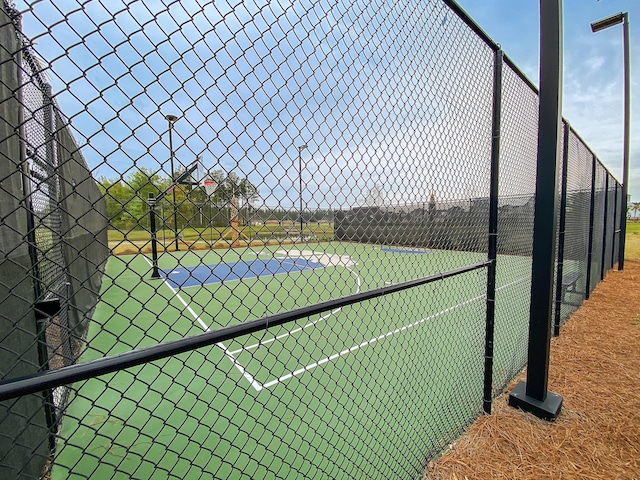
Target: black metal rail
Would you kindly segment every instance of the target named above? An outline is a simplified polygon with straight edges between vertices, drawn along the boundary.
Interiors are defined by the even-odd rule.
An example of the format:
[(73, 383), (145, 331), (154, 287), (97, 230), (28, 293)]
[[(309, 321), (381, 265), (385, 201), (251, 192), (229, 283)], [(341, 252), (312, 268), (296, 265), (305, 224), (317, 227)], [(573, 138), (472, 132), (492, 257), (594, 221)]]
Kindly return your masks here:
[(313, 305), (219, 329), (209, 332), (116, 355), (37, 374), (14, 379), (0, 383), (0, 401), (6, 400), (110, 373), (208, 346), (231, 339), (295, 321), (313, 315), (391, 294), (487, 267), (492, 262), (484, 261), (421, 278), (386, 286), (336, 299), (318, 303)]

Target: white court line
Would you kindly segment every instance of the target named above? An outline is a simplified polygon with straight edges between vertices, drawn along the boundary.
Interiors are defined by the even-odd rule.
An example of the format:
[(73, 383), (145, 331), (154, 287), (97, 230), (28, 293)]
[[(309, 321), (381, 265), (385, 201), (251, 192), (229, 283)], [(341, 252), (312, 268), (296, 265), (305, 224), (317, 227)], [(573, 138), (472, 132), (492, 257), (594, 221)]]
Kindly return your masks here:
[(241, 353), (241, 352), (251, 350), (264, 346), (281, 339), (290, 336), (316, 324), (328, 318), (342, 309), (338, 308), (339, 309), (332, 310), (328, 315), (322, 316), (318, 319), (312, 322), (310, 322), (301, 327), (299, 327), (286, 333), (277, 336), (266, 340), (262, 340), (257, 343), (232, 351), (231, 354), (234, 355)]
[[(306, 263), (306, 268), (305, 266), (301, 266), (297, 263), (295, 259), (291, 261), (290, 257), (286, 257), (281, 259), (280, 257), (273, 257), (274, 259), (279, 260), (284, 260), (278, 263), (281, 265), (285, 265), (298, 266), (302, 269), (299, 271), (303, 271), (311, 269), (315, 269), (314, 267), (310, 267), (308, 261)], [(295, 272), (283, 272), (288, 274), (291, 273), (297, 273)], [(322, 266), (326, 268), (324, 265)]]
[[(226, 347), (222, 342), (217, 342), (215, 345), (222, 349), (224, 353), (232, 362), (245, 379), (247, 379), (253, 388), (257, 391), (263, 390), (263, 386), (252, 377), (239, 363), (235, 357)], [(175, 289), (164, 280), (163, 282), (172, 292), (177, 299), (184, 305), (187, 310), (194, 318), (205, 332), (211, 332), (208, 327), (190, 306)], [(147, 257), (143, 257), (152, 265), (153, 265)]]
[[(266, 389), (306, 372), (314, 368), (329, 362), (386, 338), (409, 329), (468, 304), (486, 297), (486, 293), (459, 304), (453, 306), (408, 325), (401, 327), (366, 341), (324, 358), (314, 363), (301, 368), (269, 382), (264, 383), (262, 387)], [(496, 291), (500, 290), (529, 279), (531, 277), (526, 277), (497, 288)]]
[[(256, 391), (269, 388), (324, 364), (337, 359), (343, 356), (396, 334), (405, 331), (470, 303), (486, 297), (486, 293), (468, 300), (460, 304), (455, 305), (408, 325), (401, 327), (349, 348), (282, 376), (269, 382), (262, 384), (258, 382), (239, 364), (234, 355), (243, 351), (244, 348), (234, 352), (230, 352), (222, 343), (216, 343), (224, 352), (227, 357), (230, 358), (234, 365), (249, 382)], [(172, 287), (166, 281), (162, 281), (174, 292), (174, 294), (185, 306), (194, 317), (203, 325), (204, 323)], [(496, 291), (498, 291), (530, 279), (530, 277), (524, 277), (497, 288)], [(291, 332), (265, 342), (260, 342), (263, 344), (272, 342), (279, 338), (290, 335)], [(358, 291), (360, 288), (360, 279), (358, 275)], [(144, 257), (147, 262), (151, 264), (148, 258)], [(320, 321), (320, 319), (311, 323), (314, 324)], [(206, 331), (209, 331), (205, 324)], [(353, 273), (348, 267), (345, 267)]]
[[(244, 347), (234, 351), (230, 352), (233, 356), (242, 352), (242, 351), (255, 349), (257, 348), (287, 337), (299, 332), (309, 327), (313, 326), (335, 314), (342, 310), (342, 307), (341, 307), (331, 311), (327, 314), (320, 317), (316, 320), (308, 323), (303, 326), (266, 340), (262, 340), (257, 343)], [(356, 277), (357, 287), (355, 294), (360, 293), (361, 287), (361, 280), (358, 274), (348, 267), (344, 267), (352, 273)]]

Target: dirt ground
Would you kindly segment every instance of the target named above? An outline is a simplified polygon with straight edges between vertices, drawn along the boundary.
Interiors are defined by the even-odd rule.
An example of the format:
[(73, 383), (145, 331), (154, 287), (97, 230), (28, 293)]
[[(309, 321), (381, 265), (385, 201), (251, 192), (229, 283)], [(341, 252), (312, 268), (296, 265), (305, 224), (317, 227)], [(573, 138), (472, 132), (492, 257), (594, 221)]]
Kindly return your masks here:
[[(549, 390), (563, 396), (563, 407), (556, 422), (547, 422), (507, 406), (508, 394), (503, 394), (494, 401), (492, 415), (482, 415), (456, 443), (451, 445), (442, 457), (429, 464), (424, 479), (434, 480), (449, 479), (640, 479), (640, 258), (630, 259), (628, 254), (623, 272), (612, 270), (591, 296), (563, 327), (560, 336), (553, 339), (550, 361)], [(510, 391), (517, 381), (527, 378), (524, 372), (506, 391)]]

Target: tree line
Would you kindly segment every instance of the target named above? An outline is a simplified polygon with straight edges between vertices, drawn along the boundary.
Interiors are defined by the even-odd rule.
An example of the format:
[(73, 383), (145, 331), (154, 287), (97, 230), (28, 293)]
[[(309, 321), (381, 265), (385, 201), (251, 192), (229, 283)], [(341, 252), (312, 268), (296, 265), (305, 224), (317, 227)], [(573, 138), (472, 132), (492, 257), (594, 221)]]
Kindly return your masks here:
[[(246, 208), (258, 199), (258, 190), (251, 182), (232, 172), (226, 175), (222, 170), (212, 171), (210, 176), (218, 185), (213, 195), (209, 197), (203, 189), (191, 184), (177, 184), (174, 188), (176, 201), (173, 205), (173, 195), (169, 193), (156, 207), (156, 211), (165, 218), (167, 222), (173, 223), (175, 210), (178, 221), (178, 228), (192, 227), (223, 226), (228, 223), (228, 212), (226, 217), (222, 214), (234, 204), (240, 209)], [(106, 213), (112, 228), (124, 231), (148, 228), (149, 194), (153, 193), (156, 197), (170, 188), (174, 182), (169, 178), (163, 177), (147, 168), (142, 167), (123, 177), (112, 179), (101, 177), (97, 182), (106, 202)], [(175, 178), (179, 177), (182, 172), (177, 172)]]
[[(210, 178), (217, 183), (217, 188), (211, 197), (203, 189), (196, 185), (184, 184), (175, 185), (176, 204), (173, 204), (173, 196), (170, 192), (156, 206), (156, 211), (168, 227), (175, 229), (174, 216), (175, 210), (178, 230), (188, 228), (228, 227), (232, 216), (237, 215), (241, 225), (266, 223), (267, 221), (294, 222), (299, 220), (299, 211), (277, 207), (271, 208), (263, 206), (255, 207), (260, 196), (257, 187), (248, 180), (232, 172), (226, 174), (221, 169), (210, 173)], [(149, 214), (148, 197), (151, 192), (157, 197), (161, 192), (166, 192), (173, 184), (171, 178), (163, 177), (147, 168), (142, 167), (123, 177), (112, 179), (104, 177), (99, 178), (98, 185), (106, 201), (106, 212), (111, 228), (126, 231), (149, 228)], [(319, 209), (303, 212), (303, 218), (305, 222), (331, 221), (332, 211)], [(176, 178), (183, 172), (176, 172)]]

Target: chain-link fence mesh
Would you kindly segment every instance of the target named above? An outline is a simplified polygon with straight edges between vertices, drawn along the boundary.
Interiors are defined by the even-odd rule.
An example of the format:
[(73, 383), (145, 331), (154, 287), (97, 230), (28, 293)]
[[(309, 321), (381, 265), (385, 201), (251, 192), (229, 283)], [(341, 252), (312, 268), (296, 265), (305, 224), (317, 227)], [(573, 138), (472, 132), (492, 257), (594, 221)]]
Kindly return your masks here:
[(614, 266), (615, 262), (614, 240), (615, 241), (614, 233), (616, 229), (616, 204), (615, 206), (617, 190), (616, 192), (617, 183), (613, 177), (609, 174), (607, 177), (607, 216), (606, 231), (604, 238), (606, 242), (604, 254), (604, 259), (603, 263), (604, 267), (604, 274)]
[(538, 100), (536, 92), (529, 87), (512, 68), (505, 66), (503, 71), (501, 128), (500, 137), (500, 166), (498, 210), (498, 251), (500, 260), (497, 264), (497, 275), (499, 279), (496, 288), (495, 364), (493, 375), (493, 391), (495, 395), (525, 366), (527, 354), (528, 313), (531, 290), (531, 264), (535, 191), (538, 112)]
[[(7, 152), (3, 156), (6, 171), (3, 182), (3, 215), (21, 217), (22, 227), (15, 231), (9, 222), (3, 223), (2, 236), (7, 239), (3, 247), (3, 323), (2, 331), (3, 379), (75, 365), (82, 351), (92, 313), (98, 300), (102, 272), (107, 255), (107, 224), (102, 197), (54, 99), (43, 62), (28, 45), (20, 30), (20, 16), (11, 7), (2, 11), (3, 60), (2, 65), (3, 102), (13, 102), (17, 117), (3, 116), (8, 128), (2, 140)], [(69, 399), (69, 386), (62, 385), (45, 391), (28, 412), (21, 411), (19, 400), (11, 404), (0, 420), (3, 430), (1, 471), (10, 476), (37, 476), (44, 471), (43, 465), (56, 445), (56, 439)], [(31, 282), (28, 294), (16, 287), (15, 274)], [(26, 248), (29, 263), (16, 262), (13, 257)], [(22, 314), (19, 305), (27, 300), (30, 308)], [(5, 180), (12, 178), (20, 178), (20, 183)], [(26, 358), (29, 366), (24, 370)], [(34, 433), (33, 426), (40, 428)]]
[[(427, 462), (456, 438), (526, 363), (531, 280), (538, 116), (538, 92), (512, 63), (453, 2), (389, 2), (216, 3), (192, 1), (170, 2), (37, 2), (4, 7), (0, 24), (0, 124), (1, 287), (0, 477), (11, 478), (419, 478)], [(616, 261), (622, 189), (566, 123), (567, 147), (558, 172), (566, 168), (566, 187), (560, 189), (555, 317), (560, 326)], [(497, 226), (495, 249), (489, 238), (493, 217)]]
[(569, 135), (569, 145), (567, 167), (565, 210), (566, 220), (564, 241), (563, 278), (576, 281), (569, 284), (561, 284), (560, 300), (561, 299), (560, 317), (563, 323), (575, 309), (579, 306), (586, 295), (586, 285), (588, 265), (588, 240), (590, 236), (590, 208), (592, 165), (592, 157), (588, 150), (571, 131)]

